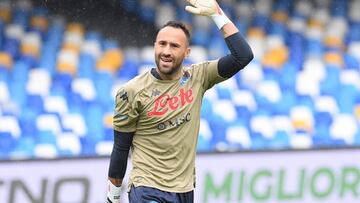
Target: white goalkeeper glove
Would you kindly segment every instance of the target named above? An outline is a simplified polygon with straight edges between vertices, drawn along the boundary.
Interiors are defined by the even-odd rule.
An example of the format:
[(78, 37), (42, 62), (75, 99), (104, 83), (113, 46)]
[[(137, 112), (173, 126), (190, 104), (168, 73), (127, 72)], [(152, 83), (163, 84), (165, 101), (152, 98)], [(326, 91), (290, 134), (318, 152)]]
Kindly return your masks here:
[(107, 199), (107, 203), (120, 203), (120, 199), (121, 187), (118, 187), (113, 184), (110, 180), (108, 180), (108, 184)]
[(230, 20), (225, 14), (219, 6), (216, 0), (185, 0), (193, 6), (187, 6), (186, 5), (185, 10), (189, 12), (197, 15), (210, 16), (220, 30), (225, 24), (232, 22)]

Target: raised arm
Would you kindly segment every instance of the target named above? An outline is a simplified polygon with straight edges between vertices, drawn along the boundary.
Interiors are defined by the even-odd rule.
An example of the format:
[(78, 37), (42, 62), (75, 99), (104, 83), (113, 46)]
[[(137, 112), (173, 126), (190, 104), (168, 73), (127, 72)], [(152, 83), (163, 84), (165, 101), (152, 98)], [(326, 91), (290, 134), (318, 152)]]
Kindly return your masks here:
[(250, 47), (242, 35), (240, 34), (238, 29), (226, 15), (219, 6), (216, 0), (187, 0), (192, 6), (185, 6), (187, 11), (197, 15), (201, 15), (210, 17), (221, 31), (224, 37), (226, 43), (230, 51), (230, 54), (219, 59), (218, 65), (218, 69), (219, 75), (225, 78), (229, 78), (245, 67), (254, 57), (252, 51)]

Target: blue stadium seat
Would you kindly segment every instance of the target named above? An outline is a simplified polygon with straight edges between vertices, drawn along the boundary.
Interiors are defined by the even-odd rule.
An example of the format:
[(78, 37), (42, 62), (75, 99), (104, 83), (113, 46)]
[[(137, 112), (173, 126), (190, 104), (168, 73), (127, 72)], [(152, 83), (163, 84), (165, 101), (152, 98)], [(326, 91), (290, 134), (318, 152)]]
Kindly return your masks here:
[(291, 107), (295, 105), (297, 101), (296, 102), (297, 98), (296, 93), (294, 93), (294, 91), (288, 89), (284, 89), (282, 95), (282, 96), (279, 102), (275, 105), (274, 110), (277, 114), (285, 114), (285, 115), (289, 113), (291, 108)]
[(211, 116), (207, 118), (211, 130), (213, 135), (211, 142), (213, 146), (220, 142), (226, 142), (226, 134), (225, 136), (226, 128), (226, 124), (222, 117), (219, 116), (214, 114), (214, 115)]
[(353, 23), (355, 24), (350, 24), (349, 31), (347, 32), (346, 41), (347, 43), (355, 41), (360, 41), (360, 24), (358, 23)]
[(243, 21), (240, 19), (234, 19), (233, 22), (239, 30), (240, 33), (244, 36), (246, 36), (246, 34), (248, 30), (248, 23)]
[(102, 40), (102, 46), (104, 51), (109, 50), (107, 49), (119, 48), (118, 42), (114, 40), (107, 39), (103, 39), (105, 40)]
[(267, 34), (275, 35), (279, 35), (283, 37), (284, 39), (287, 35), (287, 29), (286, 24), (285, 24), (281, 22), (273, 22), (269, 24), (269, 33)]
[(153, 23), (155, 19), (155, 8), (150, 7), (146, 6), (140, 6), (139, 11), (139, 16), (142, 21), (149, 23)]
[(357, 134), (356, 135), (354, 139), (354, 146), (360, 146), (360, 129), (359, 129)]
[[(290, 50), (289, 63), (283, 66), (287, 65), (297, 64), (297, 66), (300, 66), (304, 60), (305, 51), (305, 47), (304, 45), (306, 42), (305, 36), (301, 33), (295, 32), (289, 32), (288, 39), (288, 46)], [(283, 67), (283, 68), (284, 69), (286, 67)]]
[(347, 15), (347, 13), (348, 1), (332, 1), (330, 11), (331, 11), (331, 15), (335, 17), (339, 16), (342, 17), (346, 17)]
[(38, 116), (34, 110), (30, 109), (23, 109), (23, 110), (20, 116), (19, 121), (20, 127), (22, 131), (22, 137), (33, 137), (37, 135), (37, 130), (35, 122), (37, 116)]
[(207, 140), (200, 134), (199, 135), (197, 147), (197, 151), (200, 152), (210, 152), (214, 150), (212, 147), (211, 143)]
[(332, 139), (331, 143), (332, 144), (328, 145), (334, 148), (339, 148), (348, 146), (348, 144), (344, 141), (346, 140), (340, 139)]
[(4, 46), (3, 47), (4, 51), (8, 53), (14, 58), (15, 58), (19, 57), (20, 51), (19, 52), (19, 47), (20, 43), (18, 39), (5, 38)]
[[(328, 112), (315, 112), (315, 114), (314, 115), (316, 128), (314, 129), (318, 129), (318, 127), (322, 126), (326, 126), (326, 127), (330, 126), (333, 120), (332, 115)], [(326, 134), (328, 134), (327, 132)]]
[(4, 30), (5, 24), (1, 18), (0, 20), (0, 50), (2, 50), (4, 42), (3, 32)]
[(136, 76), (138, 73), (138, 64), (137, 62), (125, 59), (124, 63), (120, 69), (119, 69), (117, 73), (117, 77), (127, 80), (129, 80)]
[(290, 148), (289, 139), (290, 136), (284, 131), (277, 131), (274, 136), (267, 145), (271, 149), (285, 149)]
[(100, 103), (92, 102), (88, 104), (87, 105), (87, 106), (84, 113), (85, 120), (87, 127), (88, 131), (88, 135), (94, 139), (95, 140), (99, 141), (103, 139), (104, 137), (104, 129), (103, 125), (101, 125), (103, 122), (103, 117), (104, 113), (103, 108)]
[(62, 96), (66, 97), (67, 94), (71, 91), (71, 87), (72, 81), (73, 79), (71, 75), (63, 73), (58, 73), (53, 77), (52, 84), (50, 91), (50, 94), (54, 96)]
[(58, 153), (57, 156), (62, 157), (66, 157), (64, 158), (69, 157), (73, 157), (78, 155), (76, 154), (74, 154), (71, 150), (67, 149), (58, 149)]
[(298, 69), (294, 63), (285, 63), (281, 69), (280, 71), (279, 82), (281, 88), (284, 89), (288, 90), (295, 91), (295, 86), (296, 76), (299, 69)]
[(256, 132), (253, 132), (249, 135), (251, 135), (251, 144), (252, 142), (251, 149), (254, 150), (260, 150), (269, 149), (268, 142), (269, 144), (269, 140), (264, 137), (261, 133)]
[(103, 140), (106, 141), (113, 141), (114, 137), (114, 130), (111, 126), (111, 128), (109, 127), (105, 127), (104, 130), (104, 135)]
[(10, 83), (10, 92), (11, 98), (19, 107), (23, 107), (25, 105), (26, 101), (26, 93), (24, 81), (18, 81), (12, 80)]
[(55, 74), (56, 68), (56, 58), (57, 48), (57, 44), (52, 41), (53, 40), (48, 40), (48, 41), (44, 43), (42, 47), (41, 54), (39, 61), (38, 60), (39, 67), (44, 68), (49, 71), (50, 74), (53, 75)]
[(232, 90), (230, 88), (224, 87), (217, 86), (213, 87), (216, 88), (218, 95), (218, 99), (222, 99), (231, 100), (232, 96)]
[(88, 135), (84, 135), (86, 136), (80, 137), (81, 149), (81, 155), (84, 156), (94, 156), (95, 152), (95, 146), (98, 140), (96, 140), (92, 137)]
[(26, 62), (22, 61), (16, 61), (14, 65), (12, 71), (12, 79), (18, 82), (26, 82), (27, 80), (28, 75), (30, 67)]
[(89, 54), (84, 53), (80, 55), (80, 58), (78, 68), (78, 77), (83, 78), (95, 79), (94, 78), (95, 72), (95, 63), (96, 61), (93, 56)]
[(178, 11), (177, 9), (177, 17), (176, 15), (177, 19), (178, 19), (184, 22), (189, 23), (191, 22), (192, 18), (191, 14), (183, 9), (179, 9)]
[(3, 82), (9, 83), (9, 72), (5, 67), (1, 67), (1, 64), (0, 67), (0, 81), (5, 81)]
[(308, 39), (306, 43), (306, 51), (308, 55), (319, 56), (320, 58), (323, 54), (324, 52), (324, 47), (321, 41), (320, 40), (312, 39)]
[[(67, 101), (70, 114), (71, 113), (78, 113), (83, 114), (86, 107), (86, 102), (79, 93), (71, 92), (70, 91), (67, 95)], [(69, 105), (70, 104), (72, 105)]]
[(27, 25), (28, 23), (29, 13), (30, 15), (29, 10), (25, 9), (16, 8), (14, 11), (12, 21), (12, 23), (21, 25), (21, 26), (25, 28)]
[(0, 159), (7, 159), (8, 154), (12, 151), (16, 142), (10, 132), (0, 132)]
[(38, 113), (36, 114), (40, 114), (44, 112), (44, 103), (42, 97), (39, 95), (27, 95), (27, 99), (26, 99), (27, 101), (26, 106), (28, 109), (32, 109), (34, 111)]
[(127, 11), (131, 13), (133, 13), (137, 12), (138, 5), (138, 1), (120, 1), (121, 7), (122, 7)]
[(212, 103), (209, 99), (205, 98), (203, 98), (201, 110), (201, 117), (204, 118), (208, 118), (213, 115), (212, 104)]
[(238, 115), (237, 122), (241, 123), (241, 124), (246, 126), (249, 127), (249, 122), (251, 118), (252, 114), (248, 107), (247, 106), (239, 105), (240, 106), (235, 106), (237, 114)]
[(10, 154), (11, 158), (17, 159), (32, 158), (33, 158), (34, 154), (34, 150), (35, 144), (34, 138), (26, 136), (28, 137), (21, 137), (16, 141), (16, 145), (14, 149)]
[(221, 37), (220, 39), (220, 36), (213, 35), (209, 43), (209, 40), (207, 44), (208, 54), (208, 58), (210, 59), (214, 59), (219, 58), (225, 55), (228, 51), (228, 50), (225, 43)]
[(348, 113), (352, 114), (354, 110), (355, 102), (357, 98), (357, 97), (360, 93), (360, 92), (355, 86), (351, 85), (340, 85), (339, 90), (341, 91), (336, 92), (335, 95), (338, 106), (341, 113)]
[(38, 144), (49, 144), (56, 145), (56, 135), (54, 135), (52, 131), (47, 130), (45, 131), (39, 130), (41, 131), (38, 131), (35, 137), (37, 145)]
[(340, 82), (339, 80), (340, 68), (333, 66), (327, 66), (326, 69), (326, 76), (322, 82), (321, 80), (320, 86), (320, 90), (321, 94), (330, 95), (338, 91), (339, 83)]
[(360, 66), (358, 65), (360, 65), (358, 60), (352, 55), (348, 54), (344, 54), (344, 57), (345, 67), (351, 69), (358, 69)]
[(98, 31), (89, 31), (85, 33), (85, 39), (87, 40), (91, 40), (99, 42), (102, 42), (103, 38), (102, 39), (102, 34)]
[(332, 138), (330, 138), (330, 136), (323, 134), (314, 134), (312, 137), (313, 147), (316, 148), (323, 148), (327, 146), (332, 146), (333, 142), (332, 144)]
[(112, 85), (113, 81), (113, 77), (111, 73), (109, 72), (98, 72), (95, 74), (95, 78), (94, 80), (96, 92), (97, 100), (102, 103), (105, 104), (112, 101), (113, 100), (110, 94), (111, 92)]
[(207, 30), (197, 29), (195, 28), (193, 31), (192, 43), (198, 45), (205, 46), (209, 44), (209, 40), (210, 40), (208, 33), (208, 31)]
[(308, 95), (298, 95), (296, 99), (296, 104), (298, 105), (305, 106), (312, 110), (314, 110), (314, 105), (312, 97)]
[(256, 14), (253, 19), (252, 26), (254, 27), (265, 28), (266, 32), (269, 28), (269, 25), (270, 21), (269, 17), (263, 14)]

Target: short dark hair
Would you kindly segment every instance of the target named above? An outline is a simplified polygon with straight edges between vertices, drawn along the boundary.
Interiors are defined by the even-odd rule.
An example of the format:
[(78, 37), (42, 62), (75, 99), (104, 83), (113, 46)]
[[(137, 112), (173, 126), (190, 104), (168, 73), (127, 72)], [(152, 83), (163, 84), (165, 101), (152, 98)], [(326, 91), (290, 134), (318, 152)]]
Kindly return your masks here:
[(161, 27), (160, 30), (166, 27), (171, 27), (180, 29), (184, 32), (189, 43), (190, 43), (190, 32), (186, 25), (183, 22), (179, 21), (169, 21)]

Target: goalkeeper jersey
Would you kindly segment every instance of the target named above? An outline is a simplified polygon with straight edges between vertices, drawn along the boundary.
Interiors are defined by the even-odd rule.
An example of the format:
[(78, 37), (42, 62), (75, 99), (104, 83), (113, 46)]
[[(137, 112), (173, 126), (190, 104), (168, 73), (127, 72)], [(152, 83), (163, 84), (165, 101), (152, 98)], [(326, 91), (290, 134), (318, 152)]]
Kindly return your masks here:
[(187, 192), (194, 189), (195, 181), (195, 157), (200, 121), (200, 110), (203, 96), (206, 90), (226, 79), (218, 75), (217, 60), (213, 61), (208, 61), (182, 68), (182, 76), (177, 80), (161, 80), (157, 79), (148, 71), (135, 77), (118, 90), (116, 97), (116, 105), (114, 115), (114, 129), (121, 132), (134, 132), (133, 143), (132, 141), (131, 152), (132, 168), (129, 180), (129, 189), (132, 184), (135, 186), (147, 186), (170, 192)]

